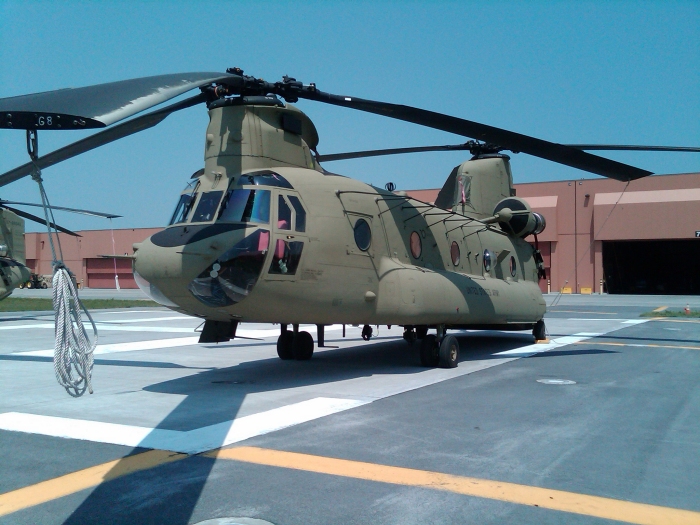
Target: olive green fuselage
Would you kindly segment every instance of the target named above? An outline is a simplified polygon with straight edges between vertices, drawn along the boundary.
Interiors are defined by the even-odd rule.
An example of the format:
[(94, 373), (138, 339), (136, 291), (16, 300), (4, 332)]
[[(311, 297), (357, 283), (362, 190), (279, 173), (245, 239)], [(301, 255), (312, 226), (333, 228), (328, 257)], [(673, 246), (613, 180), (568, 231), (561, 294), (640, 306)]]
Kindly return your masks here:
[[(335, 323), (364, 324), (478, 326), (530, 325), (544, 317), (545, 304), (540, 291), (532, 247), (520, 238), (503, 233), (500, 228), (341, 176), (324, 172), (310, 154), (318, 139), (310, 119), (294, 108), (237, 106), (211, 109), (205, 152), (205, 168), (198, 181), (189, 212), (177, 217), (167, 229), (136, 246), (134, 269), (141, 287), (170, 308), (207, 319), (224, 321), (331, 324)], [(256, 194), (257, 219), (251, 212), (252, 196), (242, 219), (232, 214), (235, 191), (240, 195)], [(203, 213), (206, 198), (214, 202), (212, 213)], [(235, 275), (237, 271), (245, 272), (245, 280)], [(276, 178), (285, 182), (266, 184)], [(485, 250), (489, 264), (484, 264)]]

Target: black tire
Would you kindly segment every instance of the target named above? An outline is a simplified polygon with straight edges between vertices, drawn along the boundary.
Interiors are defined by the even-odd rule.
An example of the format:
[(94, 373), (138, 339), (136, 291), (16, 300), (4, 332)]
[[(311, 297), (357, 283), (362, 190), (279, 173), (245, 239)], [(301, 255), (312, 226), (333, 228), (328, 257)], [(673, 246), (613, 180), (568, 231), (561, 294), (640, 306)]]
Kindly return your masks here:
[(458, 366), (459, 358), (459, 344), (456, 337), (452, 335), (446, 335), (443, 339), (439, 351), (439, 366), (442, 368), (454, 368)]
[(43, 289), (47, 289), (48, 286), (47, 285), (44, 281), (41, 285), (42, 290)]
[(421, 340), (425, 338), (428, 332), (428, 327), (426, 326), (417, 326), (415, 329), (417, 339), (421, 339)]
[(421, 364), (426, 367), (436, 367), (439, 362), (439, 354), (436, 342), (436, 336), (432, 334), (428, 334), (421, 340), (420, 354)]
[(35, 287), (34, 286), (32, 282), (30, 281), (29, 283), (28, 281), (26, 285), (27, 289), (31, 289)]
[(294, 358), (297, 360), (310, 360), (314, 351), (314, 340), (310, 333), (303, 331), (297, 333), (292, 346)]
[(295, 358), (292, 349), (294, 336), (293, 332), (283, 332), (279, 337), (277, 343), (277, 352), (280, 359), (285, 360), (289, 360)]
[(535, 340), (538, 341), (546, 340), (546, 329), (545, 324), (543, 320), (539, 320), (535, 324), (533, 328), (533, 335)]

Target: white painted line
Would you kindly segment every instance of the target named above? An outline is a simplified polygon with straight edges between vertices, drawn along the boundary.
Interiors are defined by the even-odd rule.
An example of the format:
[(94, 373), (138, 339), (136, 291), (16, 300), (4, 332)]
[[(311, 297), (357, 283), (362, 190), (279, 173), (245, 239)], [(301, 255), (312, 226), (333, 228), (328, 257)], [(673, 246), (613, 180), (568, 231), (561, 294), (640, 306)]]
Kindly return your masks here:
[(106, 320), (102, 320), (97, 323), (104, 323), (108, 324), (117, 323), (139, 323), (154, 322), (176, 320), (187, 320), (196, 321), (201, 323), (203, 320), (194, 317), (182, 315), (177, 316), (159, 317), (150, 318), (130, 319)]
[(73, 419), (13, 412), (0, 414), (0, 429), (72, 439), (76, 439), (127, 446), (166, 450), (191, 454), (199, 453), (293, 426), (356, 407), (370, 402), (359, 400), (320, 397), (190, 431), (178, 431)]
[(640, 319), (636, 320), (628, 320), (623, 322), (622, 324), (635, 325), (644, 323), (648, 321), (648, 319)]
[[(194, 345), (198, 344), (199, 335), (196, 337), (174, 338), (144, 341), (98, 345), (95, 350), (94, 354), (97, 355), (134, 351), (171, 348)], [(21, 352), (14, 353), (13, 355), (53, 357), (54, 349), (44, 350)]]

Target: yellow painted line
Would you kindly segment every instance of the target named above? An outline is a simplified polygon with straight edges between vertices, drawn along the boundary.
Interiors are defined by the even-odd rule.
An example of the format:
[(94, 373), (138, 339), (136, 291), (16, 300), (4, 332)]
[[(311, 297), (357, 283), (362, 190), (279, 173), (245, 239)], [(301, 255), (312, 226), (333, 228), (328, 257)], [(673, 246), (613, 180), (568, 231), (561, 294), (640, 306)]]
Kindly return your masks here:
[(659, 317), (655, 317), (650, 319), (650, 321), (668, 322), (685, 323), (700, 323), (700, 319), (694, 318), (696, 319), (683, 319), (675, 318)]
[(572, 344), (586, 345), (600, 345), (613, 346), (636, 347), (643, 347), (662, 348), (683, 349), (700, 350), (700, 346), (688, 346), (670, 345), (648, 344), (615, 343), (611, 342), (594, 342), (589, 341), (587, 342), (576, 342)]
[(658, 506), (511, 483), (452, 475), (441, 473), (289, 452), (251, 447), (237, 447), (205, 453), (210, 457), (352, 478), (392, 484), (426, 488), (525, 505), (643, 525), (700, 525), (700, 512)]
[(660, 312), (664, 311), (669, 307), (667, 306), (662, 306), (653, 310), (653, 312)]
[(81, 491), (111, 480), (136, 472), (145, 470), (188, 457), (187, 455), (159, 450), (152, 450), (105, 463), (52, 479), (6, 493), (0, 495), (0, 517), (5, 515)]

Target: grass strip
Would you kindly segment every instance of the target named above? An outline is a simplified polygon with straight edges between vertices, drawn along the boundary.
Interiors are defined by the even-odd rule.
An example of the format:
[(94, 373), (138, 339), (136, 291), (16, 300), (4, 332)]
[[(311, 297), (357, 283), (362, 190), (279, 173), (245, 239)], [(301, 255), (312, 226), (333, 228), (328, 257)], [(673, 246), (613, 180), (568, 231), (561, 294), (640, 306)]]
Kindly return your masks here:
[(658, 318), (662, 317), (677, 318), (700, 318), (700, 310), (690, 310), (689, 314), (682, 310), (665, 310), (663, 311), (653, 311), (642, 313), (639, 317), (649, 317)]
[[(0, 312), (39, 311), (53, 311), (53, 306), (52, 299), (44, 298), (16, 298), (10, 297), (0, 301)], [(161, 305), (149, 300), (133, 300), (111, 299), (81, 299), (81, 301), (88, 310), (103, 309), (129, 308), (136, 307), (140, 308), (147, 307), (160, 307)]]

